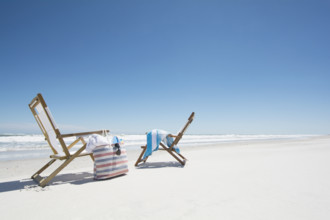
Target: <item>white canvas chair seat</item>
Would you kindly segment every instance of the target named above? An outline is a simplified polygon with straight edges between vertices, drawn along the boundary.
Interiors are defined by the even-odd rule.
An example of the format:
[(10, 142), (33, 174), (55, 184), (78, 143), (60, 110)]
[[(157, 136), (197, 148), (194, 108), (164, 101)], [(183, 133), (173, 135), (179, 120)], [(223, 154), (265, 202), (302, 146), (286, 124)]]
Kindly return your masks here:
[[(33, 175), (31, 178), (35, 180), (39, 185), (43, 187), (53, 178), (66, 166), (74, 159), (78, 157), (85, 156), (90, 156), (94, 160), (92, 153), (85, 152), (86, 142), (82, 136), (86, 135), (95, 134), (102, 134), (106, 131), (103, 130), (88, 132), (68, 134), (61, 134), (50, 111), (45, 102), (41, 94), (37, 94), (37, 96), (30, 102), (29, 106), (41, 130), (53, 153), (50, 157), (52, 159)], [(64, 162), (54, 171), (47, 177), (44, 178), (39, 175), (57, 160), (64, 160)], [(68, 146), (67, 146), (63, 139), (69, 137), (79, 137), (74, 141)], [(81, 146), (76, 150), (71, 149), (80, 142)], [(105, 132), (109, 132), (108, 130)]]

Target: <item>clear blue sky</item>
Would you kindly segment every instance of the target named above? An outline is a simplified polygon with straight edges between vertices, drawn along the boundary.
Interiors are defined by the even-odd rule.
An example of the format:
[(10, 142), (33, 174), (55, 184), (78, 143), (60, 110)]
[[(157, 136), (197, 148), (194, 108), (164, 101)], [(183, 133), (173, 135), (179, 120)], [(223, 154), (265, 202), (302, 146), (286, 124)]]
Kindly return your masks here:
[(64, 132), (83, 131), (108, 128), (116, 133), (143, 133), (156, 127), (175, 132), (181, 128), (192, 111), (196, 111), (196, 118), (188, 132), (193, 134), (330, 134), (330, 1), (301, 0), (247, 1), (232, 0), (222, 1), (195, 0), (137, 1), (130, 0), (97, 1), (60, 0), (48, 1), (18, 1), (0, 0), (0, 63), (1, 85), (0, 132), (40, 132), (27, 105), (38, 92), (42, 93), (57, 122)]

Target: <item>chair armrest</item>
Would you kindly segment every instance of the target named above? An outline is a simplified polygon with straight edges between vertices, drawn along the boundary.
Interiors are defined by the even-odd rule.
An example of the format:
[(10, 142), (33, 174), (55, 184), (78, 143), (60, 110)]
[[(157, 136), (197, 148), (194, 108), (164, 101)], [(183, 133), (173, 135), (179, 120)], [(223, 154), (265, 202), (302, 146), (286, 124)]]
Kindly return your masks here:
[[(63, 134), (61, 135), (63, 139), (64, 138), (76, 136), (83, 136), (93, 134), (103, 134), (104, 130), (100, 130), (96, 131), (86, 132), (77, 133), (67, 134)], [(108, 133), (111, 131), (107, 130), (105, 131)]]
[(176, 138), (178, 136), (176, 135), (170, 134), (167, 136)]

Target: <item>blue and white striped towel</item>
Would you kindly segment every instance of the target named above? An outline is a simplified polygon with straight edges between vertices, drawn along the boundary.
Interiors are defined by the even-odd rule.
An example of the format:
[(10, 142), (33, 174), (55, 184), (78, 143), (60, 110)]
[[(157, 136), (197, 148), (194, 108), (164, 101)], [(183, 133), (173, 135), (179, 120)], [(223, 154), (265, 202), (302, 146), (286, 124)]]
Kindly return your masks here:
[[(170, 133), (166, 131), (158, 129), (155, 129), (150, 132), (147, 133), (147, 148), (143, 158), (144, 159), (152, 154), (153, 151), (157, 151), (161, 142), (162, 142), (169, 147), (171, 146), (175, 138), (168, 136)], [(180, 153), (180, 151), (178, 147), (176, 146), (173, 147), (177, 153)]]

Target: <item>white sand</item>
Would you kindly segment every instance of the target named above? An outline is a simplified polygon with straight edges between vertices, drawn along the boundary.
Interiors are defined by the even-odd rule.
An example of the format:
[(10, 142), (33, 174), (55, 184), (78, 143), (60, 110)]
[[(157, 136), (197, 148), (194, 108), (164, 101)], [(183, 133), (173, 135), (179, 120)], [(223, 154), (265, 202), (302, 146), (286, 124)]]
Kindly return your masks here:
[(319, 137), (296, 141), (280, 141), (248, 142), (237, 144), (223, 144), (216, 146), (184, 148), (183, 153), (189, 160), (184, 168), (180, 167), (166, 152), (155, 152), (150, 159), (145, 168), (138, 169), (134, 168), (134, 161), (137, 157), (136, 153), (129, 154), (129, 164), (130, 172), (125, 176), (103, 181), (93, 181), (92, 176), (92, 162), (87, 158), (79, 158), (61, 172), (50, 185), (44, 188), (37, 187), (29, 178), (46, 160), (13, 161), (0, 163), (0, 207), (1, 219), (135, 219), (251, 219), (282, 219), (310, 219), (330, 219), (330, 136)]

